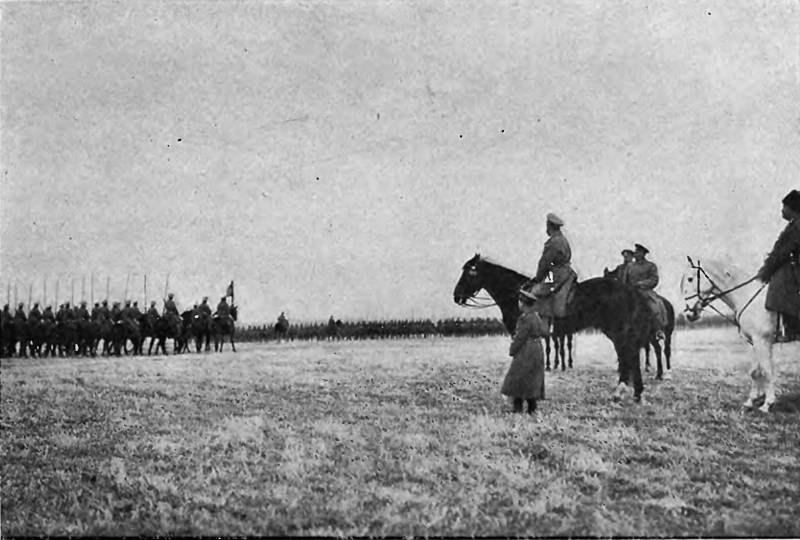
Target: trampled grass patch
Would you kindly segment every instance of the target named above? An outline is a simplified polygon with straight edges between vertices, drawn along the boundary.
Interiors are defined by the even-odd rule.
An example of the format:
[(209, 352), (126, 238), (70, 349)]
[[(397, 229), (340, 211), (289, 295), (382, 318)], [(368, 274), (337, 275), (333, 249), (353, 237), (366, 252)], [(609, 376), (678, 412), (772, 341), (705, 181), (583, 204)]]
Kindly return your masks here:
[[(366, 342), (242, 345), (238, 353), (141, 358), (4, 360), (2, 367), (2, 526), (5, 534), (276, 535), (799, 535), (800, 414), (788, 405), (767, 416), (739, 410), (747, 391), (747, 348), (731, 333), (707, 331), (681, 333), (671, 381), (646, 381), (647, 405), (615, 404), (609, 398), (616, 381), (612, 348), (601, 336), (578, 336), (575, 370), (547, 374), (547, 398), (536, 417), (513, 415), (498, 389), (508, 363), (506, 338)], [(800, 392), (800, 367), (789, 344), (775, 351), (783, 392)]]

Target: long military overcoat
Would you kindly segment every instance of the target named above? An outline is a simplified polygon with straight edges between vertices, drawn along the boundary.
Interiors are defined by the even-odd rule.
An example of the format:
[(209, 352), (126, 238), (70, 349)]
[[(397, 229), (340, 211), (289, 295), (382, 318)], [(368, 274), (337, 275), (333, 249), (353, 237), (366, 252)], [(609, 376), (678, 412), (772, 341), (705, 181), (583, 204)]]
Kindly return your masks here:
[(514, 398), (529, 399), (544, 399), (545, 395), (544, 376), (544, 355), (540, 338), (548, 334), (548, 328), (536, 312), (524, 310), (518, 319), (514, 335), (510, 346), (509, 353), (513, 358), (502, 384), (501, 389), (501, 394)]
[(795, 219), (783, 230), (758, 273), (759, 277), (769, 284), (767, 292), (766, 305), (767, 310), (790, 314), (796, 317), (800, 317), (800, 295), (798, 291), (800, 287), (800, 268), (795, 264), (800, 253), (800, 219)]

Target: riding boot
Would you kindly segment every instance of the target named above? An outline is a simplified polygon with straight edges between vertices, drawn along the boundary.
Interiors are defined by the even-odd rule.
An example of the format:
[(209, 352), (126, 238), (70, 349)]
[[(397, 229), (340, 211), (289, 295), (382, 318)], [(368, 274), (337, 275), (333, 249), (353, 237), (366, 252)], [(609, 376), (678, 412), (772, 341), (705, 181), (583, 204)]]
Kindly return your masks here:
[(516, 413), (522, 413), (523, 411), (523, 399), (519, 398), (514, 398), (513, 405), (513, 412)]
[(536, 399), (529, 399), (527, 400), (528, 408), (528, 414), (532, 415), (536, 412), (537, 408), (537, 403)]

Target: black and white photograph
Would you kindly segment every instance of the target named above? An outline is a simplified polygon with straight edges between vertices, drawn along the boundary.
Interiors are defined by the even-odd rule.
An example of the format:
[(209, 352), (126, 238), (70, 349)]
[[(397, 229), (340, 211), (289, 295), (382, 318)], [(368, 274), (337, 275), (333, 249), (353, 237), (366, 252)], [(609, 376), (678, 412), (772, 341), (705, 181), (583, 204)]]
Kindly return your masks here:
[(796, 0), (568, 0), (269, 0), (5, 1), (0, 9), (0, 536), (13, 537), (675, 537), (800, 537), (800, 3)]

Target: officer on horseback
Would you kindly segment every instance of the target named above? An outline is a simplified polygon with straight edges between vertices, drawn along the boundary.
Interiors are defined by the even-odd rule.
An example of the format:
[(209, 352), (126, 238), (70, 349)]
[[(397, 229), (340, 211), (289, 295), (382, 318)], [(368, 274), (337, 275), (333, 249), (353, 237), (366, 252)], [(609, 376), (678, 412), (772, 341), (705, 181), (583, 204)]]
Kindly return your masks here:
[(27, 317), (24, 310), (24, 303), (20, 302), (18, 305), (17, 309), (14, 316), (15, 321), (27, 322)]
[(105, 319), (110, 319), (111, 316), (110, 311), (108, 305), (108, 300), (104, 299), (102, 302), (100, 307), (98, 311), (98, 315), (103, 317)]
[(628, 282), (628, 271), (634, 259), (634, 251), (627, 248), (620, 251), (624, 261), (616, 267), (612, 273), (614, 278), (624, 284)]
[(38, 302), (35, 302), (28, 316), (30, 321), (37, 323), (41, 320), (41, 316), (42, 316), (40, 311)]
[(208, 297), (204, 296), (201, 303), (198, 307), (199, 311), (205, 315), (210, 317), (212, 312), (210, 307), (208, 304)]
[(768, 285), (766, 301), (766, 309), (778, 313), (783, 322), (783, 333), (777, 336), (776, 341), (783, 342), (800, 339), (800, 267), (800, 208), (800, 191), (793, 190), (782, 199), (782, 218), (789, 222), (781, 233), (757, 274), (758, 279)]
[(226, 296), (223, 296), (217, 306), (215, 316), (219, 318), (223, 318), (226, 319), (230, 317), (230, 307), (227, 303)]
[(148, 309), (147, 314), (151, 319), (152, 320), (154, 320), (158, 319), (159, 315), (156, 305), (156, 301), (151, 301), (151, 305)]
[(164, 314), (170, 313), (175, 315), (180, 316), (176, 305), (174, 299), (174, 293), (168, 293), (168, 299), (164, 301)]
[(654, 289), (659, 284), (659, 277), (657, 265), (651, 261), (645, 259), (650, 250), (642, 245), (637, 243), (633, 254), (634, 260), (628, 267), (627, 272), (627, 279), (626, 283), (634, 287), (638, 290), (645, 296), (656, 323), (656, 338), (660, 340), (665, 339), (664, 329), (667, 324), (667, 317), (665, 308)]
[(98, 320), (100, 313), (100, 304), (99, 302), (95, 302), (92, 309), (90, 314), (91, 320), (95, 321)]
[[(535, 276), (528, 282), (524, 288), (531, 291), (538, 299), (535, 310), (542, 315), (548, 317), (562, 317), (566, 315), (568, 298), (577, 276), (571, 266), (571, 246), (561, 230), (565, 222), (552, 212), (546, 215), (546, 232), (549, 237), (545, 243), (542, 254), (538, 262)], [(553, 277), (553, 283), (544, 283), (550, 272)]]

